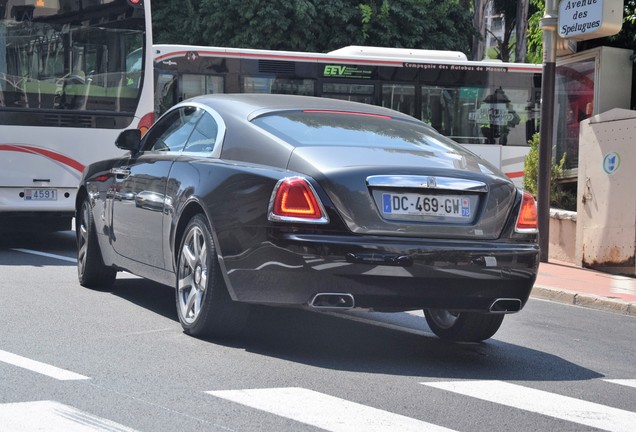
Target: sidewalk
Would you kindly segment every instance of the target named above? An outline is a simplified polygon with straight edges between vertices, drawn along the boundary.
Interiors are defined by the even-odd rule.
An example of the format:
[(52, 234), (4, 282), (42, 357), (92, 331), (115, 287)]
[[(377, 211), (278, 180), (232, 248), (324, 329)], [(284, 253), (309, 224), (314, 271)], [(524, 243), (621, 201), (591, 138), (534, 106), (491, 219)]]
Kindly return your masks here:
[(531, 296), (538, 298), (618, 313), (636, 316), (636, 278), (621, 276), (573, 266), (567, 263), (550, 262), (548, 263), (540, 263), (538, 275)]

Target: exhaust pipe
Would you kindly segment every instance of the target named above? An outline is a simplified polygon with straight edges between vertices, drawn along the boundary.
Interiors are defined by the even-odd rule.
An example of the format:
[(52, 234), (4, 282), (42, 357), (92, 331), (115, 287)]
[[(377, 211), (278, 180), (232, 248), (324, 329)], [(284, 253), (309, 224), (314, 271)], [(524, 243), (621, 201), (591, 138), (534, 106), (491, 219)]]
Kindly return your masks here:
[(313, 297), (309, 303), (309, 306), (319, 309), (353, 309), (355, 304), (353, 295), (346, 293), (318, 293)]
[(490, 312), (495, 313), (499, 313), (503, 314), (510, 313), (514, 313), (520, 311), (522, 304), (521, 300), (512, 298), (501, 298), (495, 300), (489, 308)]

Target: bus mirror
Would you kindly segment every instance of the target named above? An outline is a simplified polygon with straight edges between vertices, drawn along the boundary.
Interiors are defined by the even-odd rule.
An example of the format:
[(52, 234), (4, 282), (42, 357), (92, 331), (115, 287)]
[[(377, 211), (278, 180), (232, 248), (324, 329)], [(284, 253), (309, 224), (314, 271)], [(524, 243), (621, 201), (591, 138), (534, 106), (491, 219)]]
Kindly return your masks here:
[(141, 138), (141, 131), (137, 129), (129, 129), (121, 132), (117, 139), (115, 143), (118, 148), (125, 150), (130, 150), (131, 152), (135, 152), (139, 150)]

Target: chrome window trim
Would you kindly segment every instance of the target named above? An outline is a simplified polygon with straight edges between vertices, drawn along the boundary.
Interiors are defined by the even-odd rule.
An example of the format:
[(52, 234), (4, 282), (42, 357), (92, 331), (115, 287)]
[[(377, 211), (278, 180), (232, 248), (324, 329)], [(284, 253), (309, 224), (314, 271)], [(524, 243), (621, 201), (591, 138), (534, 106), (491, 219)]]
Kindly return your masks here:
[(180, 151), (183, 155), (195, 155), (216, 158), (220, 158), (223, 143), (226, 132), (226, 125), (221, 116), (212, 108), (205, 104), (194, 101), (189, 101), (177, 104), (164, 113), (162, 117), (175, 109), (186, 106), (190, 106), (198, 108), (209, 114), (217, 122), (218, 130), (213, 151), (208, 153)]

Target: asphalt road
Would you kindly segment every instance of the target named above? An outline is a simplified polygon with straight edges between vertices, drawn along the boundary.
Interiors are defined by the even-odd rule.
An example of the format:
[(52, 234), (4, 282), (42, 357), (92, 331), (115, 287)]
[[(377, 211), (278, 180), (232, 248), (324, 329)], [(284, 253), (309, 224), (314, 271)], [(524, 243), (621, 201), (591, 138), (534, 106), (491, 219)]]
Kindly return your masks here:
[(248, 331), (237, 340), (211, 341), (194, 339), (183, 334), (177, 318), (172, 289), (121, 273), (112, 291), (87, 290), (78, 284), (76, 275), (73, 231), (38, 237), (16, 235), (0, 239), (0, 325), (0, 431), (238, 431), (435, 431), (439, 430), (470, 431), (636, 431), (636, 318), (533, 299), (521, 313), (508, 316), (494, 338), (482, 344), (456, 344), (444, 342), (432, 335), (420, 313), (380, 314), (326, 314), (289, 309), (255, 308)]

